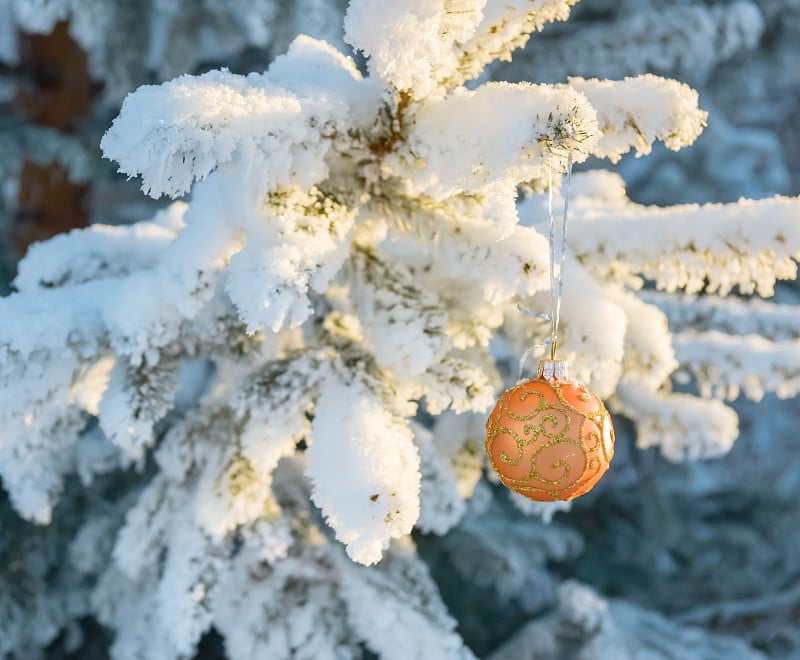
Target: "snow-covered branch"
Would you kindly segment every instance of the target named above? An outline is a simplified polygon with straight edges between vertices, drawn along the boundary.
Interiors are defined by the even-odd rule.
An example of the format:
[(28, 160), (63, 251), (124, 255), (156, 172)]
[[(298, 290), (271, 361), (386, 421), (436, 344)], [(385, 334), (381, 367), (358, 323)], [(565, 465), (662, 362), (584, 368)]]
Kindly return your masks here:
[[(156, 197), (165, 194), (173, 196), (185, 194), (194, 180), (204, 179), (218, 165), (234, 161), (240, 164), (239, 172), (265, 173), (253, 182), (259, 195), (270, 189), (298, 185), (305, 189), (327, 177), (327, 170), (322, 161), (334, 138), (348, 140), (346, 131), (369, 119), (370, 106), (376, 103), (380, 88), (362, 77), (351, 60), (324, 43), (302, 36), (294, 42), (288, 53), (275, 61), (265, 75), (238, 76), (225, 71), (213, 71), (197, 77), (184, 76), (159, 86), (144, 86), (127, 97), (120, 114), (101, 142), (105, 156), (120, 162), (120, 171), (131, 176), (141, 175), (145, 192)], [(295, 73), (308, 70), (315, 73), (314, 81)], [(325, 95), (315, 94), (324, 80), (328, 90)]]
[(587, 586), (572, 580), (563, 583), (558, 590), (557, 608), (547, 616), (529, 623), (490, 656), (490, 660), (499, 660), (533, 654), (533, 657), (545, 656), (554, 648), (562, 648), (567, 645), (578, 650), (579, 657), (590, 657), (599, 660), (610, 660), (627, 656), (632, 657), (662, 652), (681, 656), (703, 658), (727, 658), (739, 660), (757, 660), (762, 656), (739, 639), (707, 631), (695, 626), (676, 624), (659, 613), (623, 600), (606, 600)]
[(629, 417), (637, 427), (637, 448), (657, 447), (666, 459), (676, 462), (718, 457), (727, 453), (738, 435), (738, 420), (735, 412), (717, 400), (703, 400), (690, 395), (648, 391), (638, 386), (621, 383), (616, 392), (613, 403), (615, 409)]
[(312, 497), (354, 560), (364, 564), (371, 564), (379, 561), (390, 540), (409, 534), (419, 515), (419, 458), (409, 426), (384, 408), (379, 398), (364, 385), (332, 378), (325, 383), (316, 406), (308, 458), (307, 474), (312, 482)]
[(153, 268), (182, 225), (182, 216), (186, 208), (185, 204), (175, 203), (157, 215), (152, 222), (142, 222), (126, 227), (114, 227), (96, 224), (86, 229), (59, 235), (47, 242), (32, 245), (20, 266), (14, 282), (15, 288), (20, 291), (58, 287), (123, 276), (135, 271)]
[(658, 288), (671, 292), (680, 289), (725, 295), (736, 286), (742, 294), (756, 292), (764, 297), (772, 295), (776, 279), (792, 279), (797, 273), (796, 259), (800, 258), (800, 203), (797, 199), (776, 197), (768, 200), (742, 200), (735, 204), (690, 205), (667, 208), (645, 207), (625, 201), (602, 204), (575, 202), (570, 245), (579, 259), (600, 276), (628, 282), (637, 275), (653, 280)]
[(679, 333), (674, 335), (673, 340), (677, 358), (683, 369), (696, 376), (702, 396), (734, 400), (742, 393), (751, 400), (760, 401), (766, 392), (774, 392), (781, 398), (795, 397), (800, 391), (800, 340), (773, 342), (756, 335), (732, 336), (716, 331), (707, 331), (700, 333)]
[[(407, 179), (411, 195), (427, 194), (439, 200), (463, 192), (486, 194), (496, 190), (504, 197), (513, 196), (513, 185), (530, 180), (546, 178), (547, 166), (563, 171), (570, 153), (574, 162), (582, 162), (590, 154), (598, 132), (595, 111), (582, 95), (568, 87), (536, 86), (528, 84), (488, 83), (473, 90), (458, 88), (443, 99), (430, 99), (416, 111), (406, 146), (386, 162), (391, 171)], [(494, 107), (505, 107), (504, 121), (486, 125), (485, 116)], [(453, 145), (458, 145), (459, 159), (452, 158)]]
[(352, 0), (349, 6), (345, 21), (345, 39), (369, 58), (369, 70), (394, 89), (409, 93), (415, 98), (424, 98), (434, 93), (455, 87), (478, 75), (488, 63), (498, 58), (509, 59), (512, 52), (526, 43), (531, 32), (554, 20), (567, 20), (570, 8), (578, 0), (381, 0)]
[(444, 82), (449, 86), (460, 84), (477, 76), (487, 64), (495, 60), (510, 60), (513, 52), (527, 43), (533, 30), (540, 31), (547, 22), (564, 21), (569, 17), (571, 6), (576, 4), (577, 0), (487, 0), (483, 9), (484, 19), (470, 38), (458, 46), (458, 60), (456, 68)]
[(685, 84), (651, 75), (643, 75), (618, 81), (575, 78), (569, 78), (569, 86), (585, 95), (596, 110), (600, 139), (592, 148), (592, 154), (615, 163), (633, 147), (638, 157), (650, 153), (653, 143), (658, 140), (664, 143), (666, 147), (676, 151), (693, 143), (701, 133), (706, 124), (707, 113), (699, 109), (697, 92)]
[(746, 300), (731, 297), (723, 299), (713, 296), (679, 295), (649, 290), (644, 290), (637, 293), (638, 297), (650, 304), (656, 306), (666, 314), (669, 320), (670, 329), (677, 332), (689, 330), (700, 332), (715, 330), (736, 335), (757, 335), (775, 341), (800, 338), (800, 309), (795, 305), (771, 303), (754, 298)]

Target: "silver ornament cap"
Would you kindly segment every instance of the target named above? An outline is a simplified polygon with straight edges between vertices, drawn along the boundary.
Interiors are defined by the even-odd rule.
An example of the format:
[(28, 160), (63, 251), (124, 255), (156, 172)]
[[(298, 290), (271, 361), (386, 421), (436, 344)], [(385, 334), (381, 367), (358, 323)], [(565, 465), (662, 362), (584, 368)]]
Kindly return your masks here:
[(557, 359), (542, 359), (539, 363), (537, 373), (537, 377), (548, 381), (553, 380), (562, 381), (569, 380), (567, 363), (563, 360)]

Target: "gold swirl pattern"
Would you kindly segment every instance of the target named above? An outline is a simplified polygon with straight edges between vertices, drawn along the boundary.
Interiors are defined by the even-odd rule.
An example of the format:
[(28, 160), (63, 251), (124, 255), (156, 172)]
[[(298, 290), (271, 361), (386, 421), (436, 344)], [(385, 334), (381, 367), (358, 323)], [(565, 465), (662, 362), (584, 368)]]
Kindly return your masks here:
[(520, 383), (503, 394), (487, 420), (486, 450), (492, 464), (502, 483), (512, 490), (532, 499), (540, 501), (570, 500), (590, 490), (607, 470), (614, 453), (614, 433), (610, 416), (600, 399), (583, 385), (572, 380), (547, 380), (535, 378)]

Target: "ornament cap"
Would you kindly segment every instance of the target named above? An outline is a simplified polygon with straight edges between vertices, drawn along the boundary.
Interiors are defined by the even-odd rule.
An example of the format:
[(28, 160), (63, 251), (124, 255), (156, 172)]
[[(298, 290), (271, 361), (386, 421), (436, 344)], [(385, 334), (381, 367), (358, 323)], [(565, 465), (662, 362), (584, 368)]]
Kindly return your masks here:
[(555, 359), (541, 359), (537, 371), (537, 377), (546, 380), (551, 380), (564, 381), (569, 379), (567, 363), (563, 360)]

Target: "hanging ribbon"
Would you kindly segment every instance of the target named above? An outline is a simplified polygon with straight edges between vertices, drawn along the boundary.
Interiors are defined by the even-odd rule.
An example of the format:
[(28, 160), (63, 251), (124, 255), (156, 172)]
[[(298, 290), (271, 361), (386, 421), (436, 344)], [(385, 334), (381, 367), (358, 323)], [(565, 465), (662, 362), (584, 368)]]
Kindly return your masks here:
[(539, 348), (550, 346), (550, 359), (555, 359), (558, 342), (558, 333), (563, 295), (564, 279), (564, 271), (567, 243), (567, 227), (572, 169), (572, 157), (570, 152), (568, 156), (566, 172), (563, 187), (564, 200), (559, 239), (557, 245), (556, 224), (553, 209), (553, 183), (552, 164), (548, 164), (548, 217), (549, 229), (548, 234), (550, 270), (550, 313), (546, 314), (529, 310), (518, 305), (519, 311), (530, 316), (550, 321), (551, 329), (550, 339), (541, 344), (532, 345), (522, 356), (519, 363), (518, 382), (522, 380), (522, 375), (526, 361), (532, 352)]

